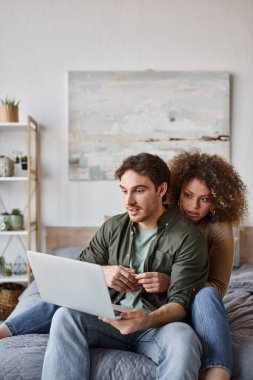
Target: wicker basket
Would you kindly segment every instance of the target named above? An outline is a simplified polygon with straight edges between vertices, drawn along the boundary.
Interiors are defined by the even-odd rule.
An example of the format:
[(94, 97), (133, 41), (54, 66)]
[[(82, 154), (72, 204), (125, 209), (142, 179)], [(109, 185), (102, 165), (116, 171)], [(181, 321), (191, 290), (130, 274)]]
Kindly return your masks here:
[(1, 284), (0, 285), (0, 320), (5, 320), (13, 310), (18, 302), (18, 298), (21, 294), (25, 288), (23, 285), (14, 283), (3, 283)]

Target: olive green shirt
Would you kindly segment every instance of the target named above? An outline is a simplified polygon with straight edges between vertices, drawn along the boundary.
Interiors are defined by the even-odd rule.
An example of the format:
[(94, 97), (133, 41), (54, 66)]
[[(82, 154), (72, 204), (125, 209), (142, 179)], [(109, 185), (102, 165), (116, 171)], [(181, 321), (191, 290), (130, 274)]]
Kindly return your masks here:
[[(200, 288), (204, 287), (208, 273), (208, 258), (206, 241), (201, 232), (183, 215), (178, 210), (176, 206), (170, 205), (167, 209), (157, 221), (157, 233), (155, 239), (152, 240), (144, 264), (144, 272), (160, 272), (171, 276), (171, 281), (170, 286), (167, 292), (159, 293), (147, 293), (143, 287), (141, 294), (141, 300), (146, 309), (152, 311), (170, 302), (174, 302), (183, 306), (188, 312), (195, 295)], [(136, 230), (136, 226), (131, 222), (127, 213), (124, 213), (113, 217), (107, 220), (97, 232), (87, 248), (83, 250), (79, 258), (81, 260), (103, 265), (121, 265), (129, 268), (134, 252), (134, 242)], [(110, 288), (111, 299), (115, 303), (119, 303), (124, 295)]]

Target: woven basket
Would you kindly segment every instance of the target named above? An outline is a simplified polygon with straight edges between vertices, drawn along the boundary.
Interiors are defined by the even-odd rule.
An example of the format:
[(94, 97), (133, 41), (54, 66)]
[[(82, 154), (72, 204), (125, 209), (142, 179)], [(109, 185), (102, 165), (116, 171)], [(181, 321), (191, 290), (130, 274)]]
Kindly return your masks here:
[(25, 288), (23, 285), (14, 283), (2, 283), (4, 284), (0, 284), (0, 320), (5, 320), (13, 310), (18, 302), (18, 298), (21, 294)]

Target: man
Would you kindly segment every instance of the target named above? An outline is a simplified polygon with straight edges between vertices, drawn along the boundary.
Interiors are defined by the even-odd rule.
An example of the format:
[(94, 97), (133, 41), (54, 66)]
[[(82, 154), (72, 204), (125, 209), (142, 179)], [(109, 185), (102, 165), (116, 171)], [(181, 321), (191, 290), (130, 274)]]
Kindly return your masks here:
[(52, 323), (49, 341), (44, 362), (42, 380), (66, 379), (71, 380), (89, 379), (90, 360), (89, 355), (89, 347), (99, 347), (125, 349), (146, 355), (157, 364), (157, 379), (190, 380), (197, 380), (200, 364), (201, 348), (199, 340), (190, 326), (182, 322), (186, 317), (195, 294), (205, 283), (208, 271), (206, 243), (200, 232), (173, 206), (166, 207), (163, 203), (167, 197), (170, 175), (166, 164), (160, 157), (144, 153), (126, 158), (114, 174), (120, 181), (120, 186), (127, 212), (111, 218), (103, 224), (86, 249), (81, 253), (80, 260), (92, 262), (102, 265), (113, 302), (135, 309), (121, 314), (121, 320), (110, 320), (72, 310), (61, 308), (55, 313)]

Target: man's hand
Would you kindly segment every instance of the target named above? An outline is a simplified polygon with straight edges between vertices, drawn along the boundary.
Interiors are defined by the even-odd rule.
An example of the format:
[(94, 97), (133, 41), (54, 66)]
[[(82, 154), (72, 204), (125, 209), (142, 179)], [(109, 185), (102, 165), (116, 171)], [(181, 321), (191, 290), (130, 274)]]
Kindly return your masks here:
[(113, 320), (102, 317), (99, 317), (102, 321), (111, 325), (120, 331), (121, 334), (127, 334), (132, 333), (140, 329), (144, 328), (145, 324), (146, 324), (147, 320), (148, 313), (147, 313), (142, 310), (131, 310), (133, 311), (126, 312), (122, 312), (121, 315), (121, 319)]
[(167, 275), (163, 273), (155, 272), (144, 272), (146, 273), (137, 274), (135, 275), (135, 279), (136, 279), (139, 285), (143, 286), (146, 291), (150, 293), (156, 293), (165, 292), (168, 290), (170, 283), (170, 276)]
[(102, 321), (111, 325), (117, 329), (123, 334), (129, 334), (141, 329), (152, 328), (156, 328), (172, 322), (181, 321), (186, 317), (186, 312), (183, 306), (179, 304), (172, 302), (162, 306), (154, 311), (148, 313), (141, 310), (133, 310), (121, 313), (121, 319), (117, 320), (113, 320), (103, 317), (99, 317)]
[(141, 286), (135, 278), (135, 270), (121, 266), (113, 265), (115, 266), (102, 266), (106, 281), (108, 287), (112, 288), (119, 292), (135, 291), (136, 290), (141, 287)]

